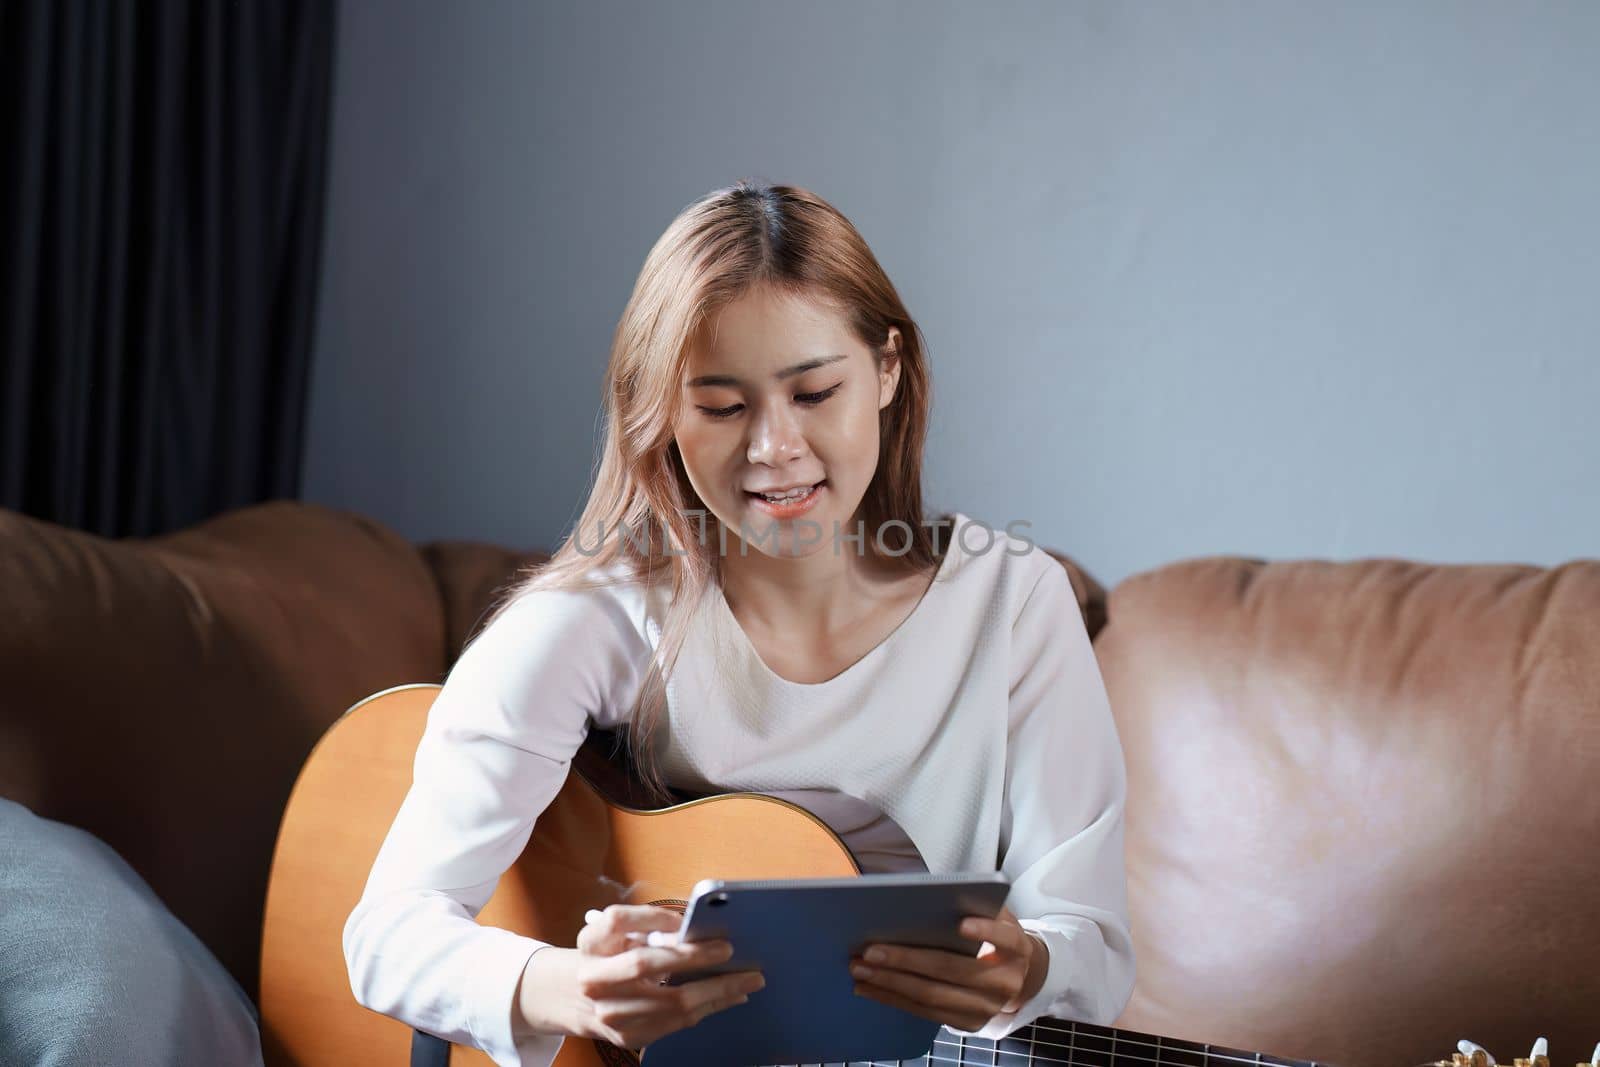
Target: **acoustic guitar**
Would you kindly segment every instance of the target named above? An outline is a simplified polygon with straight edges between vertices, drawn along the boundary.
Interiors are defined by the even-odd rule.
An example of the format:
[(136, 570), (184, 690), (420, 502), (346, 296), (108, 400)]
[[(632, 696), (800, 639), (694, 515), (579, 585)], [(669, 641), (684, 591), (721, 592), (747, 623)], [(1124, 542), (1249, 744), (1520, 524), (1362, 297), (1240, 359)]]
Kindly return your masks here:
[[(411, 783), (413, 762), (438, 685), (411, 685), (384, 691), (353, 706), (323, 735), (300, 772), (283, 817), (272, 863), (264, 917), (259, 1008), (264, 1052), (268, 1065), (347, 1067), (431, 1062), (493, 1067), (482, 1051), (447, 1044), (359, 1005), (352, 995), (342, 948), (342, 927), (357, 903), (383, 841)], [(700, 878), (747, 879), (856, 876), (862, 871), (843, 842), (822, 819), (787, 801), (750, 792), (697, 797), (675, 792), (675, 804), (652, 808), (636, 780), (611, 754), (610, 735), (592, 730), (559, 793), (538, 819), (522, 855), (503, 875), (477, 921), (560, 945), (574, 945), (587, 910), (615, 903), (652, 904), (683, 910), (693, 886)], [(941, 1029), (929, 1054), (907, 1064), (1096, 1067), (1217, 1067), (1264, 1064), (1311, 1067), (1316, 1064), (1069, 1021), (1043, 1018), (996, 1042)], [(569, 1036), (556, 1061), (558, 1067), (613, 1067), (641, 1064), (638, 1052)]]

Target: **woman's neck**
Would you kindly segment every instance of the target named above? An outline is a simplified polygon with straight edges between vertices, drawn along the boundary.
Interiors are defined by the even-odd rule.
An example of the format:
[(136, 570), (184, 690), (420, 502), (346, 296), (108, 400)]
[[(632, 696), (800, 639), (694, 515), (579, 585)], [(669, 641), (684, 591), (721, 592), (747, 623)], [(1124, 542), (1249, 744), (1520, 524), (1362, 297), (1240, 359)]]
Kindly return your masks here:
[(845, 631), (878, 609), (885, 599), (901, 595), (909, 578), (914, 585), (916, 576), (889, 568), (872, 556), (858, 553), (852, 544), (836, 547), (826, 541), (809, 555), (798, 557), (771, 557), (752, 547), (742, 556), (735, 538), (721, 561), (722, 590), (730, 608), (743, 623), (769, 633), (823, 635)]

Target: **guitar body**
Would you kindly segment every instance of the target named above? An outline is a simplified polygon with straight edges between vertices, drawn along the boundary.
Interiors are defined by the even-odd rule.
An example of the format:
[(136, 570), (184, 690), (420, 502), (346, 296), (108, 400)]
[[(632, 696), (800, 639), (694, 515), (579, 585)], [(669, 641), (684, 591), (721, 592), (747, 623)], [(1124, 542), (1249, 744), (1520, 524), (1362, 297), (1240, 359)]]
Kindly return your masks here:
[[(268, 885), (262, 945), (260, 1007), (263, 1048), (268, 1065), (404, 1064), (410, 1059), (412, 1028), (363, 1007), (351, 995), (341, 935), (411, 782), (414, 757), (439, 685), (415, 685), (384, 691), (352, 707), (318, 742), (296, 782), (282, 820)], [(639, 806), (638, 784), (608, 757), (604, 735), (593, 734), (580, 751), (564, 786), (537, 820), (526, 849), (503, 876), (477, 921), (558, 945), (573, 946), (587, 910), (615, 903), (652, 904), (683, 910), (694, 884), (703, 878), (746, 879), (853, 876), (861, 870), (839, 837), (819, 818), (784, 800), (749, 793), (693, 798), (657, 810)], [(597, 1067), (640, 1062), (637, 1053), (569, 1036), (556, 1061), (558, 1067)], [(450, 1064), (492, 1066), (492, 1061), (476, 1049), (452, 1046)]]
[[(413, 1028), (361, 1006), (351, 992), (342, 946), (343, 926), (358, 902), (378, 853), (411, 784), (415, 754), (439, 685), (412, 685), (382, 692), (350, 708), (319, 741), (299, 775), (282, 819), (267, 892), (261, 959), (260, 1024), (265, 1062), (272, 1067), (358, 1067), (410, 1063)], [(629, 771), (609, 754), (608, 735), (594, 730), (576, 754), (568, 778), (536, 823), (524, 852), (504, 873), (477, 921), (558, 945), (573, 946), (587, 911), (614, 903), (653, 904), (683, 910), (694, 884), (703, 878), (750, 879), (856, 876), (861, 868), (829, 825), (797, 805), (759, 794), (675, 795), (676, 804), (652, 809)], [(1056, 1067), (1184, 1067), (1265, 1062), (1246, 1051), (1043, 1017), (997, 1043), (940, 1030), (929, 1056), (908, 1063), (963, 1066), (1050, 1064)], [(557, 1067), (625, 1067), (642, 1063), (638, 1053), (569, 1036), (556, 1059)], [(450, 1046), (451, 1067), (492, 1067), (492, 1060), (474, 1048)], [(1269, 1062), (1296, 1067), (1317, 1067), (1315, 1063), (1275, 1058)]]

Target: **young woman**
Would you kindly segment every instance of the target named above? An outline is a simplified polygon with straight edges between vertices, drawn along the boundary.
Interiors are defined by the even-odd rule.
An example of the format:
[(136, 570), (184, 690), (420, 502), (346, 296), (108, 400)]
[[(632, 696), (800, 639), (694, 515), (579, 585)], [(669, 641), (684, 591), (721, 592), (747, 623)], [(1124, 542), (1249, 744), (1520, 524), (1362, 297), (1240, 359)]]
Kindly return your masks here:
[(690, 204), (651, 249), (614, 337), (607, 378), (608, 431), (595, 484), (578, 525), (552, 560), (517, 584), (462, 654), (437, 697), (416, 755), (414, 779), (342, 938), (353, 991), (363, 1005), (451, 1041), (480, 1047), (501, 1064), (548, 1065), (568, 1033), (636, 1048), (736, 1003), (760, 986), (753, 972), (664, 987), (665, 976), (728, 959), (728, 944), (648, 947), (628, 932), (677, 929), (677, 913), (643, 906), (610, 906), (565, 947), (474, 922), (560, 786), (590, 726), (626, 729), (642, 779), (700, 793), (750, 791), (792, 798), (832, 825), (866, 870), (1004, 871), (1014, 886), (999, 919), (969, 918), (963, 932), (983, 945), (978, 958), (891, 945), (853, 964), (857, 991), (969, 1034), (1000, 1038), (1042, 1015), (1110, 1024), (1127, 1002), (1135, 975), (1123, 873), (1124, 759), (1097, 666), (1064, 568), (1029, 542), (953, 516), (924, 522), (920, 475), (931, 388), (920, 332), (861, 236), (836, 209), (802, 188), (741, 183)]

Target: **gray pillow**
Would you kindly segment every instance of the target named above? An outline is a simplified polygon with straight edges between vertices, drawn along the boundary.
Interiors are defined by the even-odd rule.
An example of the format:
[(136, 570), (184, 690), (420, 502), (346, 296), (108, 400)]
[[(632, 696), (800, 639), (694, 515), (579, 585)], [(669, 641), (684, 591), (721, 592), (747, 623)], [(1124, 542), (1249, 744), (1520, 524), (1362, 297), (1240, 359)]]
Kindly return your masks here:
[(19, 803), (0, 798), (0, 1063), (56, 1067), (86, 1064), (169, 1065), (182, 1064), (261, 1065), (258, 1012), (235, 980), (112, 848), (82, 829), (39, 817)]

